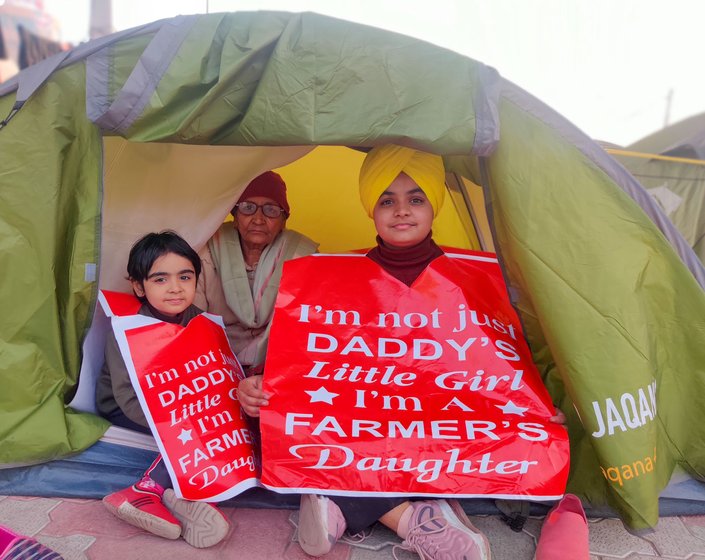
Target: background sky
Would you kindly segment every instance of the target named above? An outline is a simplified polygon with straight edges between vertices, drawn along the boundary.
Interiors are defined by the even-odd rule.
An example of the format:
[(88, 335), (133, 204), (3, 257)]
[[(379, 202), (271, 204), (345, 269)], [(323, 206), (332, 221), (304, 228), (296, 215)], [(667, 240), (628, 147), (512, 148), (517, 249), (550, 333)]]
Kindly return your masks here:
[[(446, 47), (496, 68), (502, 75), (554, 108), (595, 139), (627, 145), (657, 130), (662, 126), (705, 111), (705, 76), (700, 55), (705, 35), (705, 1), (694, 0), (487, 0), (216, 0), (113, 0), (113, 18), (116, 31), (178, 14), (254, 10), (312, 11), (403, 33)], [(88, 38), (89, 0), (44, 0), (45, 9), (60, 19), (65, 41), (77, 43)]]

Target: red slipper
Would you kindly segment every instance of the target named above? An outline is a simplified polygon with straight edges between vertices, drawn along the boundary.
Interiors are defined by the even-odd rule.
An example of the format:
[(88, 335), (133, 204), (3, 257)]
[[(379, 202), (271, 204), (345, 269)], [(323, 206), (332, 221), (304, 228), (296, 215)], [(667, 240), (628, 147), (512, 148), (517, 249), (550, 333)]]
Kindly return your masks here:
[(580, 500), (576, 495), (566, 494), (549, 512), (544, 521), (535, 554), (535, 560), (589, 560), (589, 550), (588, 523)]

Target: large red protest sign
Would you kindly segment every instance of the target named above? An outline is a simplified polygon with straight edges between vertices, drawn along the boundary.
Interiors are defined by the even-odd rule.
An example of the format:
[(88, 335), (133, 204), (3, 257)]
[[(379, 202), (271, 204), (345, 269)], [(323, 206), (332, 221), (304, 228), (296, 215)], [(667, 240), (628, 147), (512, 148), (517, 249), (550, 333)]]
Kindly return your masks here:
[(113, 329), (132, 382), (169, 472), (177, 495), (192, 500), (221, 501), (257, 484), (258, 465), (253, 450), (254, 437), (236, 399), (237, 384), (244, 376), (242, 369), (230, 349), (220, 317), (203, 314), (192, 319), (186, 327), (139, 315), (115, 316), (116, 310), (134, 311), (134, 306), (128, 306), (123, 294), (104, 292), (102, 300), (112, 318)]
[(564, 492), (570, 462), (566, 428), (548, 421), (556, 412), (537, 372), (494, 256), (485, 252), (438, 257), (409, 288), (368, 258), (359, 255), (331, 256), (317, 255), (287, 262), (277, 300), (267, 356), (264, 390), (272, 395), (269, 406), (261, 409), (263, 484), (278, 491), (347, 494), (421, 495), (557, 498)]

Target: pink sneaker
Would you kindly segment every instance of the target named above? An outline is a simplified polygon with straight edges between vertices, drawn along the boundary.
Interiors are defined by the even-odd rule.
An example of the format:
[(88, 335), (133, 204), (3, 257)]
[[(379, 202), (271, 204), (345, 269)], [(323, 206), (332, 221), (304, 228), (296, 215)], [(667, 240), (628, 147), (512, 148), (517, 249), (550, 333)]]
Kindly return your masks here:
[(230, 523), (226, 516), (215, 506), (207, 502), (193, 501), (178, 498), (172, 489), (167, 489), (164, 494), (163, 501), (167, 508), (179, 521), (182, 527), (181, 535), (187, 543), (196, 548), (206, 548), (216, 545), (226, 537), (230, 529)]
[(422, 559), (445, 560), (491, 560), (491, 555), (489, 544), (485, 536), (471, 524), (469, 520), (462, 510), (462, 519), (449, 503), (444, 500), (425, 501), (411, 502), (412, 512), (409, 522), (409, 533), (400, 548), (417, 552)]
[(298, 533), (298, 540), (302, 549), (311, 556), (320, 556), (328, 553), (346, 530), (346, 522), (340, 509), (335, 503), (327, 497), (313, 494), (302, 494), (300, 503)]
[(4, 526), (0, 526), (0, 560), (21, 560), (25, 559), (38, 560), (63, 560), (62, 556), (32, 538), (21, 535)]
[(179, 522), (164, 505), (161, 498), (164, 489), (148, 477), (144, 477), (141, 481), (130, 487), (111, 494), (103, 498), (103, 503), (113, 515), (132, 525), (164, 538), (173, 540), (178, 539), (181, 534), (181, 526)]
[(548, 513), (543, 524), (535, 555), (535, 560), (564, 560), (569, 558), (573, 560), (590, 560), (589, 546), (588, 523), (580, 500), (576, 495), (567, 494)]

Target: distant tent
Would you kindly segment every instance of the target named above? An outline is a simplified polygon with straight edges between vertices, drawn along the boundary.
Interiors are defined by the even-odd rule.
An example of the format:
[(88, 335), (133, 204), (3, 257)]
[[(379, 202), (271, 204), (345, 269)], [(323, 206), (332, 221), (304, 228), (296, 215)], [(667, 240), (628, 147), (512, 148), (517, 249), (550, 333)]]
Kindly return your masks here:
[(607, 150), (631, 172), (655, 199), (689, 244), (701, 261), (705, 263), (705, 113), (689, 118), (658, 131), (623, 149), (611, 148)]
[[(265, 169), (278, 168), (288, 181), (293, 211), (289, 226), (321, 242), (324, 252), (371, 246), (375, 235), (356, 198), (356, 178), (362, 149), (392, 141), (443, 155), (450, 198), (433, 232), (440, 244), (496, 249), (539, 368), (557, 404), (568, 414), (572, 451), (570, 488), (596, 505), (610, 504), (634, 528), (653, 526), (658, 520), (658, 498), (678, 467), (695, 477), (705, 472), (705, 423), (694, 420), (702, 417), (705, 370), (705, 269), (651, 197), (619, 164), (566, 120), (483, 64), (412, 38), (312, 14), (258, 12), (177, 17), (92, 41), (42, 62), (0, 87), (0, 115), (9, 115), (0, 129), (0, 290), (4, 302), (0, 325), (0, 461), (6, 468), (0, 492), (34, 491), (72, 493), (79, 479), (97, 496), (117, 487), (142, 461), (99, 439), (108, 425), (93, 414), (91, 380), (100, 364), (106, 322), (95, 309), (97, 287), (127, 290), (124, 274), (128, 246), (143, 232), (174, 227), (198, 248), (213, 234), (248, 181)], [(52, 467), (68, 464), (59, 478)]]
[(628, 146), (626, 150), (645, 153), (655, 153), (667, 156), (691, 159), (705, 159), (705, 112), (688, 118), (661, 129)]

